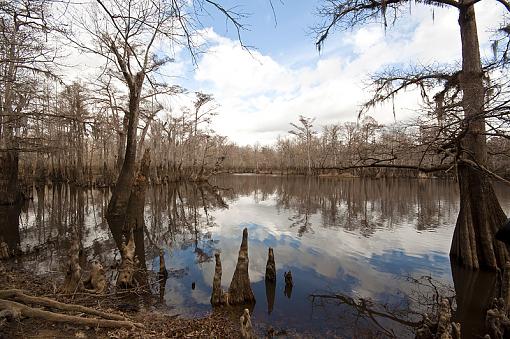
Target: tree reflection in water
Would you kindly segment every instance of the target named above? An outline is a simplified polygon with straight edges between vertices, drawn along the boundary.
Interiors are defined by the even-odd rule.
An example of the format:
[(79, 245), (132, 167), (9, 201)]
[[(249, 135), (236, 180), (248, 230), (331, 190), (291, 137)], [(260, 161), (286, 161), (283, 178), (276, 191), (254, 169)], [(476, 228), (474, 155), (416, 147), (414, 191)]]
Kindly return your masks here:
[[(152, 285), (161, 305), (177, 308), (181, 314), (193, 314), (210, 311), (209, 297), (214, 269), (213, 257), (216, 251), (222, 251), (224, 287), (228, 285), (233, 271), (242, 228), (250, 228), (250, 276), (257, 300), (262, 300), (254, 308), (254, 316), (259, 322), (319, 332), (329, 329), (338, 335), (354, 321), (366, 327), (355, 333), (385, 333), (378, 326), (370, 323), (370, 317), (358, 315), (360, 297), (381, 312), (396, 311), (398, 307), (416, 312), (421, 302), (411, 294), (413, 282), (407, 281), (401, 276), (431, 274), (436, 278), (455, 287), (458, 296), (456, 317), (466, 331), (478, 332), (483, 324), (483, 314), (479, 316), (489, 299), (493, 278), (462, 271), (448, 265), (449, 240), (458, 211), (458, 195), (455, 185), (446, 181), (393, 179), (373, 180), (240, 175), (215, 177), (210, 185), (175, 183), (150, 187), (146, 192), (145, 227), (136, 234), (139, 259), (156, 278), (159, 267), (159, 250), (164, 248), (169, 277), (165, 284)], [(107, 189), (84, 189), (61, 184), (50, 187), (36, 186), (33, 200), (21, 214), (16, 209), (0, 210), (1, 233), (28, 255), (18, 264), (36, 272), (58, 272), (67, 255), (66, 248), (69, 234), (77, 232), (87, 260), (98, 259), (107, 267), (113, 266), (118, 257), (117, 247), (119, 231), (109, 229), (104, 217), (110, 193)], [(268, 247), (274, 247), (278, 260), (276, 264), (279, 289), (264, 282), (263, 275)], [(331, 291), (346, 298), (339, 307), (339, 299), (311, 303), (307, 296), (327, 286)], [(284, 290), (283, 271), (291, 268), (296, 283), (292, 292)], [(503, 206), (510, 201), (510, 194), (499, 191)], [(388, 329), (398, 334), (397, 325)], [(114, 270), (109, 270), (109, 276), (113, 280)], [(385, 329), (388, 320), (380, 320)], [(344, 316), (344, 322), (339, 322), (338, 315)], [(444, 243), (444, 250), (438, 243)]]

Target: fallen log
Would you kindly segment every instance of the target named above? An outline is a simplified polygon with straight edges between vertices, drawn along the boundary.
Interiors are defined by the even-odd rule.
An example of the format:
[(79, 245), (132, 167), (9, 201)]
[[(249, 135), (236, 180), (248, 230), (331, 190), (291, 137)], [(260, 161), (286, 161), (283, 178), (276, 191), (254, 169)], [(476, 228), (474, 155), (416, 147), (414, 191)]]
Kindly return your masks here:
[(25, 305), (14, 301), (5, 300), (1, 299), (0, 302), (0, 309), (9, 310), (16, 314), (19, 314), (24, 317), (36, 318), (48, 321), (54, 322), (69, 323), (77, 325), (96, 327), (111, 327), (115, 328), (128, 327), (130, 328), (135, 327), (143, 327), (143, 325), (141, 324), (128, 321), (92, 318), (87, 318), (47, 311)]
[(0, 299), (14, 299), (23, 302), (23, 303), (34, 304), (61, 310), (64, 311), (84, 313), (99, 316), (107, 319), (123, 321), (127, 321), (126, 318), (119, 315), (104, 312), (91, 308), (80, 305), (63, 303), (49, 298), (43, 297), (39, 297), (28, 295), (17, 289), (9, 289), (7, 290), (0, 290)]

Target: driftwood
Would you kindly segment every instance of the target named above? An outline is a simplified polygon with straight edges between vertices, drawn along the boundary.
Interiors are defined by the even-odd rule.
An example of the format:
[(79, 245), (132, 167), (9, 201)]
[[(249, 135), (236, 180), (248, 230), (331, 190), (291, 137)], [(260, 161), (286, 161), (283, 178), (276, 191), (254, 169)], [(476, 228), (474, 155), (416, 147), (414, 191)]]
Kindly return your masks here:
[(250, 314), (248, 309), (244, 309), (243, 315), (240, 317), (241, 337), (243, 339), (252, 339), (256, 338), (254, 334), (251, 321)]
[(84, 283), (85, 289), (86, 287), (87, 292), (101, 294), (105, 293), (107, 289), (108, 285), (104, 269), (100, 262), (94, 259), (91, 264), (91, 271), (90, 276)]
[(80, 244), (77, 237), (73, 237), (69, 251), (69, 261), (67, 267), (66, 275), (64, 281), (61, 291), (65, 294), (72, 294), (80, 291), (84, 289), (83, 282), (81, 276), (82, 270), (79, 261)]
[(268, 250), (268, 257), (266, 265), (265, 280), (271, 282), (276, 282), (276, 270), (273, 249), (270, 247)]
[(213, 281), (213, 286), (211, 298), (210, 300), (212, 305), (215, 306), (222, 305), (224, 300), (223, 295), (223, 291), (221, 287), (222, 269), (221, 261), (220, 257), (220, 253), (215, 253), (215, 273)]
[[(98, 327), (142, 327), (144, 325), (132, 322), (122, 316), (104, 312), (83, 306), (79, 305), (62, 303), (48, 298), (31, 296), (24, 293), (20, 290), (10, 289), (12, 290), (0, 290), (0, 309), (4, 310), (18, 318), (22, 316), (41, 319), (47, 321), (68, 323), (87, 326)], [(25, 305), (32, 304), (62, 311), (82, 313), (102, 317), (100, 318), (87, 318), (79, 316), (65, 314), (48, 311)], [(6, 299), (13, 299), (16, 301), (10, 300)]]
[(255, 297), (251, 288), (248, 269), (249, 262), (248, 253), (248, 229), (244, 227), (242, 241), (240, 248), (236, 268), (228, 292), (228, 303), (232, 305), (236, 305), (255, 302)]
[(135, 244), (134, 240), (133, 231), (131, 230), (129, 238), (127, 244), (123, 244), (121, 250), (121, 264), (119, 269), (119, 273), (117, 279), (117, 287), (122, 288), (132, 288), (134, 285), (134, 275), (136, 270), (135, 253)]
[(349, 296), (340, 294), (311, 294), (312, 304), (317, 299), (332, 299), (338, 302), (339, 304), (351, 307), (353, 311), (356, 311), (358, 317), (363, 317), (369, 319), (380, 327), (377, 321), (377, 318), (384, 318), (398, 323), (407, 326), (416, 328), (422, 324), (422, 322), (403, 319), (400, 317), (385, 310), (376, 310), (370, 300), (361, 298), (357, 300)]

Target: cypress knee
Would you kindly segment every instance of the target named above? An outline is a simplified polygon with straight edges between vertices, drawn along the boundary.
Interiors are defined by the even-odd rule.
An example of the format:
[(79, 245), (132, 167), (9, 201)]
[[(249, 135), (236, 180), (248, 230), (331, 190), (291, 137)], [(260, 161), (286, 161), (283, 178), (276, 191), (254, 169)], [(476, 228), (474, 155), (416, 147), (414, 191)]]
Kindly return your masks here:
[(248, 232), (246, 228), (243, 231), (243, 237), (239, 252), (237, 265), (229, 288), (229, 303), (233, 305), (236, 304), (253, 303), (255, 302), (255, 298), (251, 288), (248, 269), (249, 262), (248, 253)]
[(268, 253), (268, 257), (266, 265), (266, 269), (265, 278), (266, 281), (275, 282), (276, 280), (276, 272), (274, 256), (273, 249), (269, 247)]
[(211, 297), (210, 301), (213, 306), (221, 305), (223, 300), (222, 301), (222, 296), (223, 292), (221, 288), (222, 267), (221, 264), (220, 253), (215, 253), (215, 273), (213, 283), (213, 288)]

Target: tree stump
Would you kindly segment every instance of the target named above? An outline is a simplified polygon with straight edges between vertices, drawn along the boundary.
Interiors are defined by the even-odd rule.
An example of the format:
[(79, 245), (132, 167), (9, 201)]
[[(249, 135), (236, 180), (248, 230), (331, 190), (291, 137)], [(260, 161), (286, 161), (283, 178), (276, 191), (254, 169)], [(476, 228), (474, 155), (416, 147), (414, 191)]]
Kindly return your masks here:
[(69, 261), (67, 267), (66, 275), (64, 281), (62, 289), (62, 293), (67, 294), (72, 294), (77, 292), (83, 290), (84, 286), (81, 277), (82, 270), (79, 262), (79, 258), (80, 246), (79, 241), (77, 237), (73, 237), (69, 251)]
[(213, 281), (213, 288), (211, 297), (210, 301), (213, 306), (217, 306), (223, 304), (223, 296), (222, 298), (223, 292), (221, 287), (222, 269), (220, 255), (220, 253), (215, 253), (215, 273)]
[(100, 262), (95, 259), (91, 264), (91, 270), (90, 277), (85, 281), (84, 285), (90, 292), (99, 294), (103, 294), (106, 290), (108, 285), (107, 282), (104, 269)]
[(293, 287), (293, 280), (291, 271), (289, 269), (289, 272), (285, 272), (284, 274), (285, 284), (286, 286)]
[(268, 257), (266, 265), (265, 280), (268, 281), (272, 282), (276, 282), (276, 272), (274, 256), (273, 249), (270, 247), (268, 250)]
[(118, 276), (116, 285), (120, 288), (130, 288), (134, 286), (134, 276), (136, 268), (135, 257), (135, 244), (134, 240), (133, 231), (131, 231), (127, 244), (123, 244), (121, 250), (121, 263)]
[(248, 233), (247, 228), (244, 228), (242, 241), (239, 252), (237, 265), (230, 285), (228, 298), (229, 304), (234, 305), (238, 304), (251, 303), (255, 303), (255, 298), (251, 288), (248, 269), (249, 262), (248, 253)]

